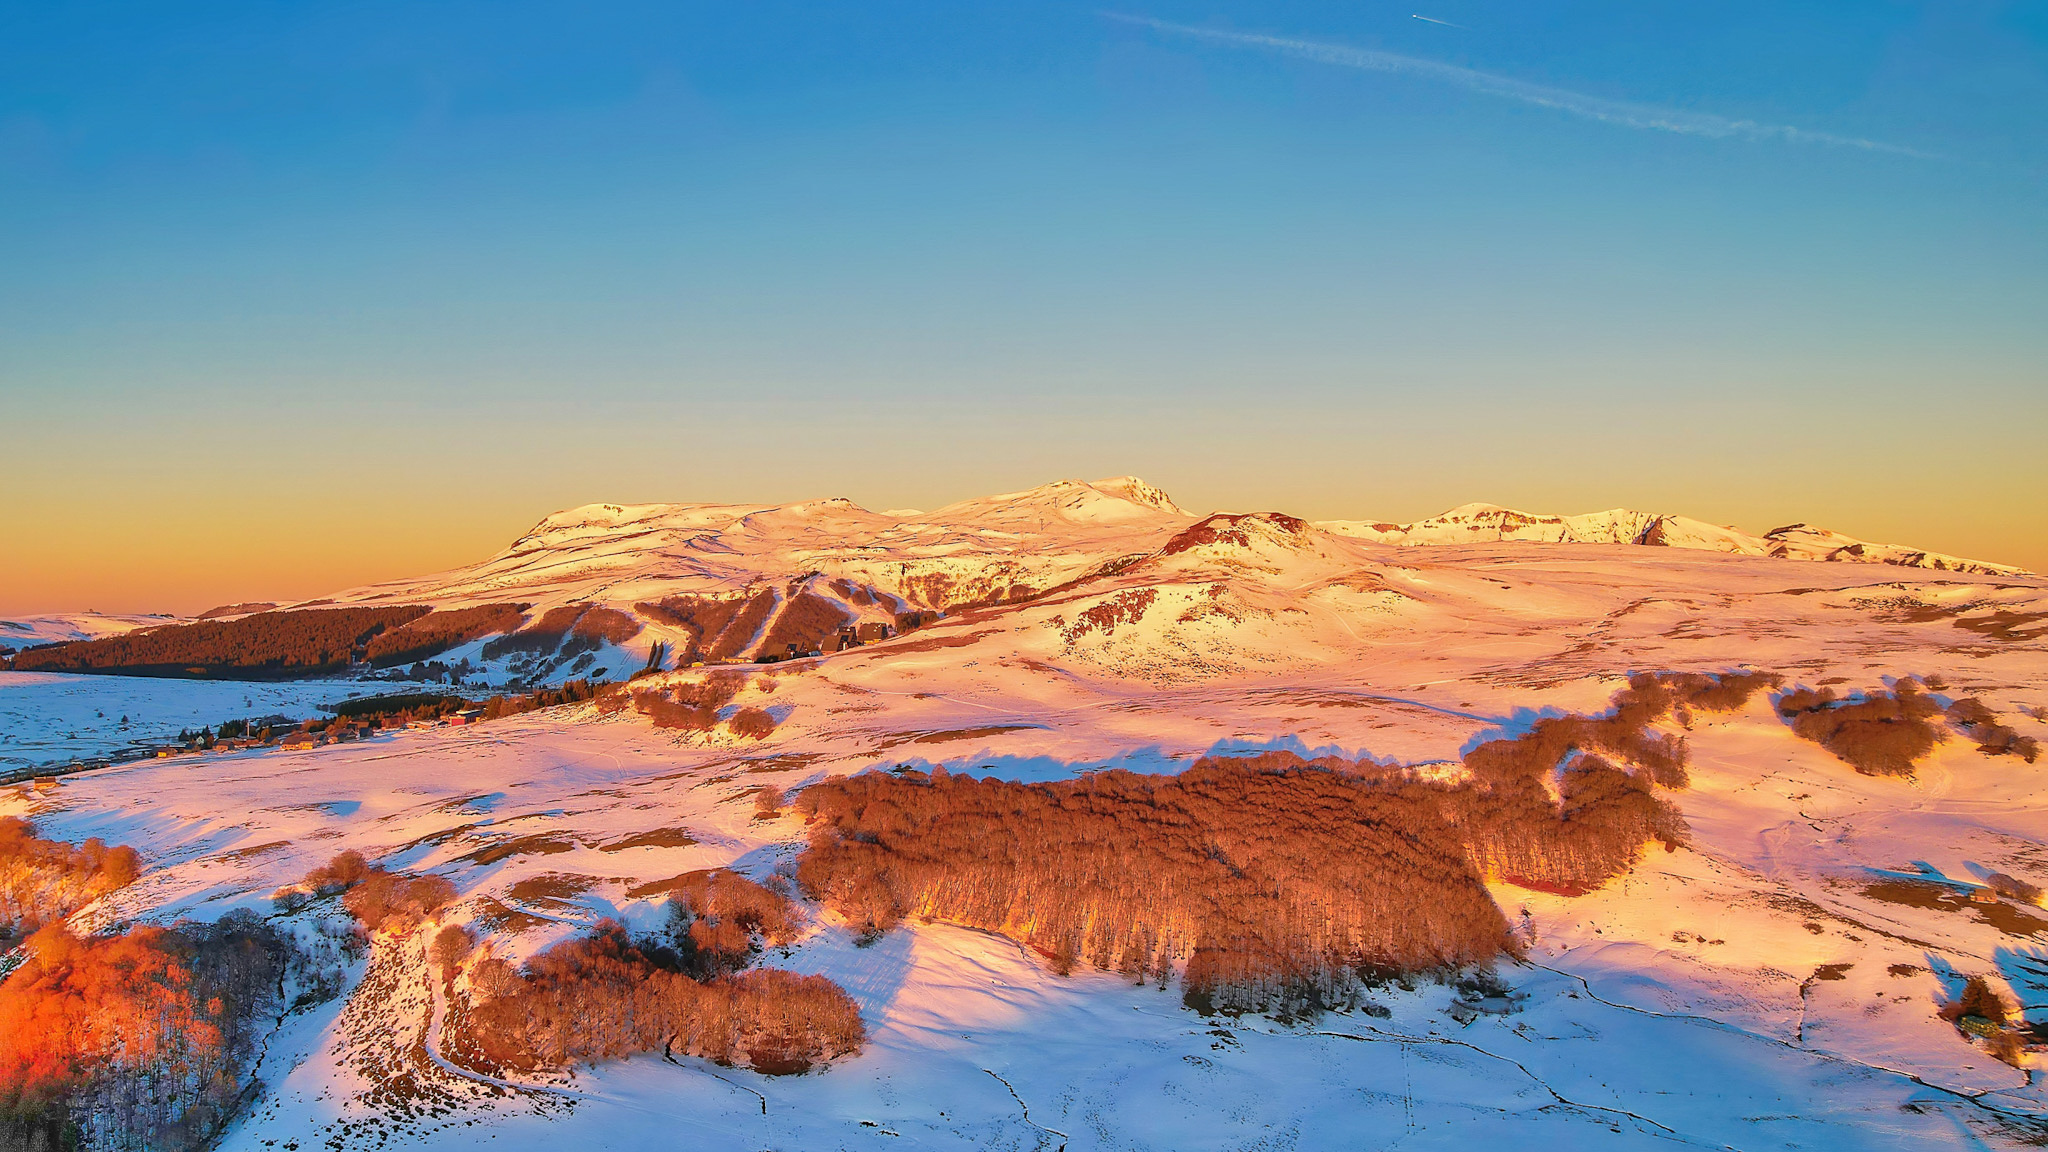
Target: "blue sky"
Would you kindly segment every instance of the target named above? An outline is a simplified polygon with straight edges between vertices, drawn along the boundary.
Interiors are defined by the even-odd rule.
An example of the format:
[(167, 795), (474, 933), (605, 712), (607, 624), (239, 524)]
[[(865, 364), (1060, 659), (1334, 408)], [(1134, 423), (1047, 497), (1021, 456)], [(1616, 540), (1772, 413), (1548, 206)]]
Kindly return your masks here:
[[(1400, 4), (919, 5), (119, 4), (0, 8), (0, 442), (12, 461), (0, 531), (23, 551), (0, 611), (297, 595), (474, 559), (553, 507), (594, 500), (853, 498), (874, 507), (926, 505), (1056, 478), (1138, 472), (1197, 507), (1276, 507), (1314, 517), (1413, 517), (1476, 498), (1559, 512), (1629, 504), (1762, 528), (1803, 518), (1859, 534), (2047, 568), (2048, 276), (2048, 4)], [(382, 525), (374, 546), (336, 539), (340, 520)], [(260, 549), (209, 526), (272, 524)]]

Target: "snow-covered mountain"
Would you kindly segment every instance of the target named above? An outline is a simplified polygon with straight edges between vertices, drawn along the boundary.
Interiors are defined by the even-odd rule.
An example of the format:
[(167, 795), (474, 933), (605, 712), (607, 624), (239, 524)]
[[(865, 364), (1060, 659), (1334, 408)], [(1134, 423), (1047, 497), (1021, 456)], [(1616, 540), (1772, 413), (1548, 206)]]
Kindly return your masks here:
[[(820, 650), (845, 628), (867, 640), (928, 624), (938, 616), (1038, 602), (1071, 589), (1094, 589), (1126, 569), (1161, 571), (1199, 519), (1149, 483), (1128, 476), (1089, 482), (1069, 480), (949, 505), (934, 511), (870, 511), (842, 498), (774, 504), (594, 504), (550, 514), (495, 557), (453, 571), (359, 588), (273, 611), (318, 607), (431, 607), (434, 615), (393, 630), (383, 647), (363, 655), (391, 675), (425, 674), (478, 686), (593, 676), (619, 680), (657, 659), (667, 665), (773, 659)], [(1357, 520), (1308, 523), (1280, 514), (1204, 520), (1211, 535), (1257, 537), (1261, 563), (1277, 589), (1232, 582), (1196, 613), (1204, 617), (1235, 598), (1270, 602), (1275, 619), (1294, 619), (1280, 602), (1312, 584), (1310, 573), (1368, 572), (1407, 565), (1416, 547), (1489, 545), (1522, 551), (1560, 544), (1635, 545), (1747, 558), (1767, 568), (1781, 560), (1852, 562), (2003, 577), (2025, 577), (2020, 569), (1854, 539), (1798, 524), (1757, 536), (1680, 516), (1618, 510), (1574, 516), (1541, 516), (1475, 503), (1411, 525)], [(408, 672), (424, 660), (446, 669)], [(34, 634), (57, 636), (55, 620)]]
[(123, 614), (108, 614), (93, 612), (25, 614), (11, 619), (0, 619), (0, 648), (19, 649), (38, 645), (95, 639), (177, 622), (177, 617), (167, 615)]
[[(957, 503), (932, 512), (872, 512), (842, 498), (777, 505), (590, 505), (549, 515), (502, 553), (470, 568), (343, 592), (334, 602), (461, 608), (508, 601), (525, 604), (529, 623), (567, 606), (599, 604), (633, 619), (632, 637), (588, 659), (584, 668), (624, 673), (660, 643), (675, 654), (710, 648), (715, 637), (660, 606), (664, 601), (752, 602), (756, 608), (734, 618), (750, 632), (723, 636), (721, 654), (730, 658), (782, 655), (791, 643), (805, 651), (838, 625), (899, 625), (915, 614), (1023, 603), (1153, 557), (1198, 518), (1151, 485), (1129, 476), (1091, 482), (1069, 481)], [(1339, 550), (1358, 566), (1389, 559), (1376, 546), (1593, 543), (1657, 546), (1762, 558), (1874, 563), (1991, 575), (2025, 575), (2016, 568), (1861, 541), (1799, 524), (1757, 536), (1679, 516), (1619, 510), (1566, 517), (1533, 515), (1475, 503), (1411, 525), (1361, 521), (1293, 522), (1305, 547)], [(488, 666), (481, 639), (450, 657)]]
[(1539, 515), (1476, 502), (1409, 524), (1357, 521), (1322, 521), (1317, 527), (1348, 536), (1397, 545), (1446, 545), (1505, 541), (1647, 545), (1803, 560), (1862, 562), (1997, 575), (2023, 575), (2023, 569), (1890, 544), (1875, 544), (1802, 523), (1776, 528), (1760, 536), (1682, 516), (1617, 509), (1569, 516)]
[[(2022, 1025), (2048, 1024), (2048, 917), (2027, 890), (2048, 887), (2048, 781), (2018, 742), (2048, 739), (2048, 581), (1989, 566), (1804, 562), (1725, 528), (1631, 513), (1552, 519), (1470, 508), (1414, 526), (1309, 523), (1280, 513), (1191, 515), (1155, 490), (1127, 480), (1058, 484), (928, 512), (870, 512), (840, 500), (781, 505), (594, 505), (554, 515), (482, 565), (336, 598), (453, 612), (510, 603), (558, 676), (635, 665), (657, 638), (740, 656), (840, 613), (873, 625), (944, 613), (884, 642), (766, 667), (676, 668), (629, 684), (632, 697), (310, 748), (239, 750), (138, 762), (0, 794), (0, 815), (32, 815), (43, 836), (134, 845), (147, 871), (76, 915), (80, 928), (282, 911), (270, 897), (347, 848), (384, 867), (446, 879), (456, 899), (418, 932), (384, 934), (348, 968), (341, 995), (266, 1025), (257, 1075), (266, 1085), (222, 1149), (625, 1146), (928, 1148), (1591, 1147), (2019, 1148), (2039, 1139), (2048, 1101), (2038, 1074), (1993, 1058), (1990, 1039), (2018, 1040), (2021, 1026), (1941, 1015), (1974, 976), (2010, 999)], [(662, 928), (677, 881), (713, 868), (784, 886), (818, 830), (775, 799), (863, 773), (1159, 785), (1209, 756), (1310, 756), (1411, 792), (1466, 786), (1474, 748), (1530, 732), (1541, 718), (1599, 713), (1634, 672), (1700, 676), (1741, 670), (1854, 694), (1919, 676), (1947, 715), (1907, 775), (1868, 775), (1788, 722), (1770, 693), (1648, 721), (1653, 738), (1689, 748), (1688, 772), (1655, 788), (1683, 827), (1591, 891), (1489, 873), (1483, 882), (1523, 948), (1482, 1010), (1426, 976), (1377, 987), (1369, 1004), (1304, 1018), (1196, 1014), (1169, 977), (1135, 982), (1111, 956), (1064, 973), (1015, 933), (911, 915), (877, 940), (823, 899), (800, 899), (800, 926), (757, 964), (831, 978), (857, 1003), (869, 1036), (863, 1051), (798, 1076), (767, 1076), (653, 1048), (552, 1078), (492, 1077), (446, 1058), (456, 994), (429, 945), (449, 926), (515, 963), (614, 919), (641, 933)], [(0, 675), (0, 726), (57, 755), (112, 723), (186, 725), (198, 707), (228, 718), (271, 706), (218, 683)], [(655, 707), (721, 681), (714, 722), (657, 727)], [(535, 645), (486, 658), (494, 632), (433, 657), (538, 670)], [(1585, 749), (1542, 766), (1561, 814)], [(1192, 855), (1236, 867), (1222, 842)], [(1815, 557), (1870, 561), (1832, 544)]]

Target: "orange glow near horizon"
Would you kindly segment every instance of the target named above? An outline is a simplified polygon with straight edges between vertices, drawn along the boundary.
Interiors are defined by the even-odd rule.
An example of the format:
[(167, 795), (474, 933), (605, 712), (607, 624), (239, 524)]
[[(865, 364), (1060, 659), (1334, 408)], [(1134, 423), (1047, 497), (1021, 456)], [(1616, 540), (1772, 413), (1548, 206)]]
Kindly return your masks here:
[[(1134, 472), (1161, 486), (1191, 511), (1276, 509), (1312, 519), (1414, 520), (1475, 499), (1542, 513), (1575, 513), (1620, 506), (1686, 515), (1755, 532), (1802, 520), (1877, 542), (1894, 543), (2048, 571), (2048, 529), (2014, 500), (1948, 504), (1872, 499), (1865, 493), (1684, 491), (1682, 486), (1627, 484), (1603, 497), (1593, 481), (1535, 483), (1527, 476), (1477, 476), (1468, 484), (1397, 482), (1395, 473), (1293, 479), (1245, 474), (1198, 477), (1104, 461), (1095, 467), (1052, 468), (1027, 476), (1020, 467), (951, 481), (907, 475), (831, 476), (826, 468), (675, 476), (673, 485), (643, 474), (569, 482), (558, 476), (476, 495), (423, 498), (392, 482), (350, 488), (344, 478), (235, 492), (215, 484), (182, 496), (172, 484), (121, 493), (52, 485), (0, 507), (6, 563), (0, 566), (0, 617), (70, 611), (193, 614), (227, 603), (313, 599), (354, 587), (474, 564), (501, 550), (548, 512), (598, 500), (658, 500), (773, 503), (842, 494), (869, 508), (925, 508), (1050, 481)], [(454, 479), (421, 480), (419, 490), (454, 491)]]

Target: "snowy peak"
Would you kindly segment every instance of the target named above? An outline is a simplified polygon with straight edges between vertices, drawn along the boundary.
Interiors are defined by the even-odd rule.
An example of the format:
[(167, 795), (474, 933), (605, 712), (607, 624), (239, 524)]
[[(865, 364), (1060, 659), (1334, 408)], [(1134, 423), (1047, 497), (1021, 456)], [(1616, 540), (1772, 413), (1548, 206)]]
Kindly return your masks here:
[(1093, 481), (1063, 480), (1021, 491), (956, 503), (931, 514), (934, 520), (1020, 523), (1123, 524), (1156, 523), (1193, 518), (1162, 491), (1133, 476)]
[(1101, 492), (1119, 496), (1127, 501), (1173, 515), (1184, 516), (1189, 514), (1174, 502), (1164, 491), (1147, 483), (1135, 476), (1123, 476), (1094, 481), (1090, 486)]

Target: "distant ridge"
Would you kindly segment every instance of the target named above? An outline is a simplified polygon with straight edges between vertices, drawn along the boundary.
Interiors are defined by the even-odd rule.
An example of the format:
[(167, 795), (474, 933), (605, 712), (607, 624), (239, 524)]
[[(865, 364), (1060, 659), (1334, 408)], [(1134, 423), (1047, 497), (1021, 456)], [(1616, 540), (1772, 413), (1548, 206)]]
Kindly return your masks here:
[(1315, 525), (1325, 531), (1386, 544), (1420, 546), (1522, 541), (1553, 543), (1627, 544), (1669, 547), (1801, 560), (1875, 563), (1986, 575), (2030, 576), (2024, 569), (1897, 545), (1872, 543), (1802, 523), (1776, 528), (1760, 536), (1682, 516), (1618, 509), (1568, 516), (1534, 514), (1484, 503), (1473, 503), (1409, 524), (1357, 521), (1326, 521)]

